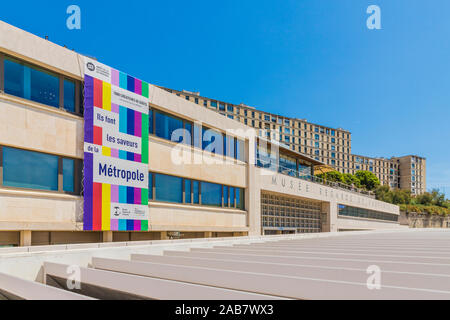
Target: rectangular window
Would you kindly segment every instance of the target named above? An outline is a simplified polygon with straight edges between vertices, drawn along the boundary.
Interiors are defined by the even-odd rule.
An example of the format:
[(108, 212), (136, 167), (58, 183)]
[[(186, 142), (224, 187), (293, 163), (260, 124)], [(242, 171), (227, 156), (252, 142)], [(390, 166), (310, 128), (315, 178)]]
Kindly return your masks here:
[(218, 184), (215, 184), (206, 182), (202, 182), (201, 185), (201, 193), (202, 205), (215, 206), (221, 207), (222, 205), (222, 186)]
[(154, 112), (153, 110), (149, 110), (149, 134), (154, 134), (154, 129), (153, 122)]
[(75, 178), (74, 170), (75, 166), (75, 161), (72, 159), (63, 158), (62, 165), (63, 163), (63, 191), (73, 193), (75, 190), (74, 186)]
[(153, 173), (149, 173), (148, 184), (148, 198), (149, 200), (153, 200)]
[(182, 183), (183, 179), (178, 177), (171, 176), (159, 174), (155, 174), (155, 200), (160, 201), (178, 203), (182, 203)]
[(236, 159), (241, 161), (244, 162), (245, 162), (245, 141), (244, 141), (237, 139), (236, 140)]
[(206, 127), (202, 127), (203, 135), (203, 139), (202, 146), (203, 150), (205, 150), (215, 154), (223, 155), (224, 153), (223, 137), (221, 133), (214, 130)]
[(227, 111), (231, 113), (233, 113), (234, 109), (233, 111), (233, 106), (231, 105), (227, 105)]
[(235, 154), (235, 138), (230, 136), (225, 136), (225, 154), (227, 157), (234, 158)]
[(221, 103), (219, 103), (219, 110), (221, 111), (225, 111), (225, 104)]
[(70, 80), (64, 79), (64, 109), (71, 112), (75, 112), (75, 82)]
[(58, 191), (58, 158), (57, 156), (17, 149), (7, 147), (3, 147), (3, 185), (10, 187), (44, 190)]
[(245, 209), (244, 198), (244, 189), (240, 188), (236, 188), (236, 208), (243, 210)]
[(188, 179), (185, 179), (184, 182), (185, 201), (185, 203), (190, 204), (191, 202), (191, 187), (192, 181)]
[(233, 187), (229, 187), (229, 191), (230, 203), (230, 207), (234, 208), (235, 206), (235, 189), (237, 189)]
[(211, 107), (217, 108), (217, 102), (215, 101), (211, 101), (210, 103)]
[(223, 197), (224, 207), (229, 207), (229, 188), (228, 186), (224, 186), (223, 189)]
[(179, 118), (169, 115), (165, 114), (155, 111), (155, 136), (165, 139), (177, 142), (181, 142), (181, 135), (174, 135), (173, 140), (172, 140), (172, 136), (175, 130), (179, 129), (183, 129), (183, 121)]
[(200, 194), (199, 189), (200, 183), (197, 181), (193, 181), (192, 185), (193, 191), (193, 203), (195, 204), (199, 204), (199, 196)]

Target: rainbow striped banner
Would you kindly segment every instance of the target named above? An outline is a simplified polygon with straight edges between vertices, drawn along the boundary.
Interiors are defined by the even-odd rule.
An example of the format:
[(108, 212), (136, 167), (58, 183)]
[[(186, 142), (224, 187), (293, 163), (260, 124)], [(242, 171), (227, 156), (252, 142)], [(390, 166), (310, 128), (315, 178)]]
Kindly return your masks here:
[(149, 84), (90, 59), (85, 57), (84, 117), (85, 121), (84, 172), (84, 231), (148, 231), (148, 159), (149, 93)]

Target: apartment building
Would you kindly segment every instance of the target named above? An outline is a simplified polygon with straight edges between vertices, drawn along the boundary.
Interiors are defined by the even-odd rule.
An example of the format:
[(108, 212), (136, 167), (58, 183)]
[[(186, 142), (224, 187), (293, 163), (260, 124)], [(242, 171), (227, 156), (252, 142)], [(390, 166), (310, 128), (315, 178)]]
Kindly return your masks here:
[[(260, 136), (244, 122), (237, 122), (232, 116), (258, 121), (258, 127), (270, 124), (278, 132), (286, 129), (306, 132), (306, 140), (315, 142), (315, 133), (323, 137), (323, 143), (341, 147), (333, 152), (341, 154), (343, 146), (350, 147), (350, 134), (344, 131), (317, 127), (305, 122), (283, 118), (267, 121), (265, 113), (251, 114), (251, 108), (233, 107), (232, 111), (217, 101), (217, 107), (228, 119), (200, 105), (200, 101), (179, 97), (157, 87), (0, 21), (0, 157), (0, 245), (20, 246), (77, 243), (148, 240), (269, 234), (274, 233), (300, 233), (398, 228), (399, 207), (379, 201), (368, 195), (316, 180), (313, 173), (325, 163), (292, 148), (292, 142), (285, 144)], [(94, 127), (106, 119), (105, 128), (120, 128), (120, 143), (143, 150), (141, 155), (106, 146), (114, 142), (106, 129), (103, 133)], [(123, 218), (124, 211), (117, 212), (137, 201), (146, 213), (139, 218)], [(122, 165), (126, 159), (142, 168), (143, 162), (148, 173), (116, 170), (115, 164)], [(122, 179), (140, 176), (141, 188), (123, 187), (116, 180)], [(92, 149), (111, 166), (92, 165)], [(134, 110), (122, 111), (129, 102), (139, 103), (145, 114)], [(109, 175), (109, 179), (95, 185), (89, 184), (94, 175)], [(92, 78), (92, 71), (96, 69), (103, 79)], [(136, 136), (147, 137), (142, 143)]]
[[(352, 154), (351, 139), (351, 132), (341, 128), (333, 128), (311, 123), (304, 119), (291, 118), (265, 112), (246, 105), (242, 103), (238, 105), (201, 96), (199, 92), (193, 92), (185, 90), (180, 91), (168, 88), (159, 87), (186, 100), (215, 111), (222, 115), (254, 128), (258, 130), (258, 135), (277, 140), (282, 146), (303, 154), (332, 167), (342, 173), (354, 174), (359, 170), (366, 170), (374, 173), (383, 185), (389, 186), (393, 189), (399, 188), (409, 190), (414, 194), (419, 194), (426, 191), (425, 164), (425, 159), (417, 156), (416, 159), (421, 159), (421, 170), (415, 170), (410, 166), (409, 156), (388, 158), (375, 158)], [(403, 175), (398, 174), (402, 168)]]
[(403, 157), (395, 158), (391, 159), (394, 165), (397, 164), (398, 172), (398, 188), (406, 190), (410, 190), (412, 195), (418, 195), (426, 192), (426, 158), (421, 157), (416, 155), (408, 155)]

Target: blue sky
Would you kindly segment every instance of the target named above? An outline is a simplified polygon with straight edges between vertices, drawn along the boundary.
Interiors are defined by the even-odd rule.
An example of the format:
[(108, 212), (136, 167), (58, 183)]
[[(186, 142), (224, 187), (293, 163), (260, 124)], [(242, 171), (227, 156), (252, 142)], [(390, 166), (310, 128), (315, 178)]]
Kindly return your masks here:
[[(419, 0), (322, 0), (246, 1), (240, 0), (210, 1), (24, 1), (2, 2), (0, 19), (40, 36), (48, 35), (51, 41), (97, 58), (102, 62), (134, 75), (151, 83), (178, 89), (200, 91), (202, 95), (234, 103), (244, 103), (269, 112), (300, 118), (332, 127), (342, 127), (352, 132), (352, 152), (356, 154), (385, 157), (418, 154), (427, 158), (427, 188), (439, 187), (450, 196), (450, 132), (448, 123), (450, 119), (450, 19), (450, 0), (423, 1)], [(66, 7), (75, 3), (81, 7), (82, 29), (73, 31), (66, 29)], [(382, 30), (368, 30), (366, 26), (366, 8), (373, 3), (381, 8)]]

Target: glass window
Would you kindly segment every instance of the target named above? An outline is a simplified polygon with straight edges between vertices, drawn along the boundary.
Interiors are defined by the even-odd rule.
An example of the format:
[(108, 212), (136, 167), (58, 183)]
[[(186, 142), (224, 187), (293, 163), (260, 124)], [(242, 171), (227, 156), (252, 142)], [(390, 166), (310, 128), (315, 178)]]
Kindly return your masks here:
[(203, 126), (203, 149), (212, 153), (217, 154), (223, 155), (223, 137), (221, 133)]
[[(25, 97), (25, 88), (24, 84), (25, 78), (24, 66), (9, 59), (5, 58), (4, 61), (4, 89), (5, 93), (20, 97), (29, 99), (29, 85), (27, 90), (27, 97)], [(29, 84), (29, 72), (27, 72), (27, 83)]]
[(195, 204), (199, 204), (199, 187), (200, 183), (197, 181), (193, 181), (192, 188), (193, 186), (193, 203)]
[(240, 188), (236, 188), (236, 208), (243, 210), (245, 209), (244, 200), (244, 189)]
[(165, 114), (155, 111), (155, 136), (159, 137), (177, 142), (181, 142), (181, 137), (174, 137), (175, 140), (172, 140), (172, 135), (175, 130), (179, 129), (183, 129), (183, 121), (176, 117)]
[(63, 190), (67, 192), (74, 192), (74, 166), (75, 162), (73, 159), (69, 159), (63, 158)]
[(234, 208), (235, 206), (235, 188), (233, 187), (229, 187), (229, 191), (230, 203), (230, 207)]
[(152, 200), (153, 200), (153, 174), (151, 173), (149, 173), (148, 184), (148, 198)]
[(202, 182), (201, 185), (201, 193), (202, 205), (217, 206), (222, 206), (222, 186), (218, 184), (215, 184), (206, 182)]
[(235, 150), (235, 138), (230, 136), (225, 136), (225, 155), (231, 158), (234, 158)]
[(295, 158), (284, 155), (280, 155), (279, 160), (279, 172), (291, 176), (296, 176), (297, 166), (296, 160)]
[(227, 105), (227, 111), (232, 113), (233, 111), (233, 106), (231, 105)]
[(55, 107), (59, 108), (59, 79), (58, 77), (47, 72), (38, 70), (36, 69), (30, 68), (31, 71), (30, 73), (31, 85), (30, 83), (31, 91), (31, 100), (36, 102)]
[(184, 180), (185, 190), (185, 203), (191, 203), (191, 180), (187, 179)]
[(221, 103), (219, 103), (219, 110), (221, 111), (225, 111), (225, 104)]
[(160, 201), (179, 203), (182, 203), (182, 183), (183, 179), (178, 177), (171, 176), (159, 174), (155, 174), (155, 200)]
[(3, 182), (4, 186), (23, 188), (57, 191), (58, 189), (58, 158), (57, 156), (11, 148), (5, 147), (3, 149)]
[(153, 110), (149, 110), (149, 132), (150, 134), (154, 134), (153, 119), (153, 112), (154, 114)]
[(224, 206), (227, 207), (229, 207), (229, 203), (228, 205), (229, 199), (229, 188), (228, 186), (224, 186), (223, 189)]
[(202, 144), (202, 141), (201, 126), (194, 124), (194, 138), (193, 136), (194, 142), (194, 147), (199, 148), (201, 148)]
[(75, 82), (65, 79), (64, 82), (64, 109), (71, 112), (75, 112)]
[(236, 159), (241, 160), (239, 161), (245, 162), (245, 141), (244, 141), (237, 139), (236, 140)]
[(210, 103), (211, 107), (217, 108), (217, 102), (215, 101), (211, 101)]
[(185, 129), (184, 134), (183, 143), (187, 145), (192, 145), (192, 125), (190, 122), (186, 122), (185, 120)]

